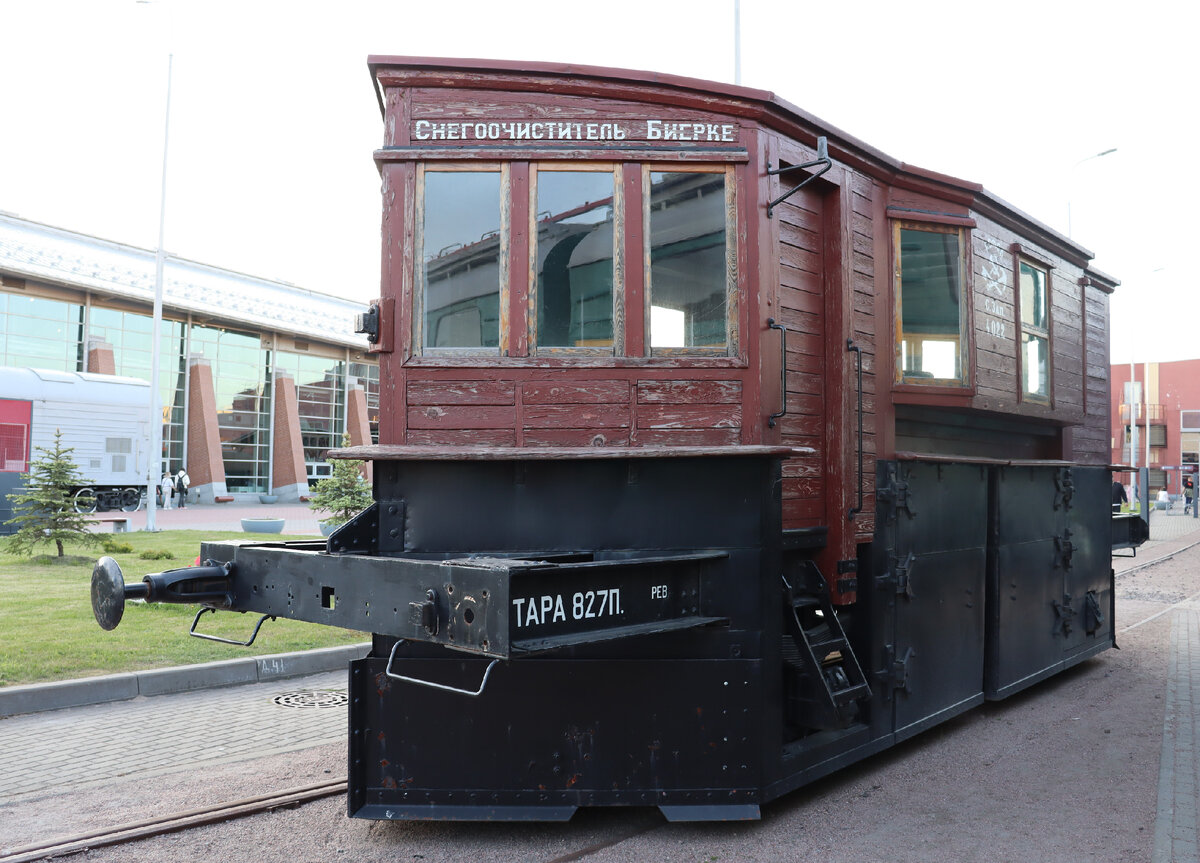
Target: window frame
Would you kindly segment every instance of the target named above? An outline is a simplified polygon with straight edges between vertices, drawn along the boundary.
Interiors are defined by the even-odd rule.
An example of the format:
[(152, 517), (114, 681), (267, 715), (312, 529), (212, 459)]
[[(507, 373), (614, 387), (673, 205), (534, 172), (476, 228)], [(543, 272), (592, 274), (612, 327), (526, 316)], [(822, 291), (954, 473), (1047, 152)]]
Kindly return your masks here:
[[(1018, 244), (1013, 244), (1014, 306), (1014, 315), (1016, 327), (1015, 342), (1017, 373), (1018, 397), (1020, 401), (1050, 407), (1053, 403), (1054, 386), (1053, 337), (1053, 264)], [(1023, 265), (1044, 274), (1045, 312), (1045, 328), (1040, 328), (1024, 323), (1024, 310), (1021, 283), (1021, 269)], [(1036, 338), (1045, 338), (1047, 367), (1046, 374), (1046, 394), (1032, 392), (1027, 389), (1025, 339), (1026, 331)]]
[[(527, 153), (482, 161), (463, 161), (460, 155), (433, 150), (413, 159), (411, 219), (412, 264), (407, 267), (410, 285), (407, 365), (467, 364), (479, 361), (521, 364), (549, 360), (571, 360), (594, 364), (616, 361), (690, 358), (700, 366), (744, 366), (740, 334), (739, 254), (737, 181), (739, 168), (744, 166), (745, 152), (734, 153), (735, 159), (716, 157), (695, 163), (683, 157), (660, 158), (639, 152), (639, 158), (621, 158), (621, 154), (604, 153), (583, 162)], [(612, 172), (614, 180), (613, 260), (614, 330), (612, 347), (537, 346), (537, 203), (537, 172), (543, 170), (574, 172), (585, 170)], [(652, 348), (649, 343), (650, 265), (648, 250), (650, 172), (722, 174), (725, 181), (725, 345), (719, 346)], [(423, 262), (426, 176), (429, 172), (500, 172), (499, 348), (427, 346), (425, 324), (426, 285)], [(645, 259), (640, 272), (629, 273), (630, 261), (640, 252)], [(630, 321), (630, 314), (640, 307), (643, 321)]]
[[(643, 307), (644, 357), (738, 357), (740, 350), (738, 335), (739, 305), (736, 176), (735, 166), (730, 164), (704, 164), (643, 162), (641, 166), (642, 180), (642, 249), (644, 266), (643, 279)], [(653, 347), (650, 324), (653, 295), (651, 272), (652, 266), (650, 250), (651, 224), (651, 177), (652, 173), (694, 173), (723, 174), (725, 190), (725, 261), (726, 283), (725, 310), (725, 345), (720, 347)]]
[[(530, 356), (589, 357), (625, 357), (625, 313), (626, 305), (624, 229), (627, 217), (624, 186), (620, 162), (599, 160), (582, 162), (548, 161), (530, 160), (529, 165), (529, 212), (530, 216), (529, 237), (528, 288), (525, 321)], [(613, 183), (613, 250), (612, 310), (613, 334), (611, 346), (543, 346), (538, 343), (539, 286), (538, 279), (538, 185), (540, 172), (569, 173), (609, 173)]]
[[(511, 162), (498, 160), (474, 162), (417, 162), (413, 217), (413, 289), (412, 350), (414, 355), (432, 357), (497, 357), (506, 355), (509, 341), (510, 256), (507, 252), (511, 241), (511, 195), (512, 181)], [(427, 285), (425, 281), (424, 251), (424, 238), (426, 173), (499, 173), (499, 212), (498, 301), (499, 305), (498, 342), (495, 348), (480, 346), (456, 347), (436, 347), (425, 344), (425, 309)]]
[[(909, 218), (893, 218), (892, 223), (892, 274), (894, 327), (894, 383), (898, 385), (959, 390), (967, 390), (973, 386), (972, 373), (973, 365), (972, 288), (970, 280), (971, 231), (972, 225), (935, 221), (920, 221)], [(959, 376), (946, 378), (925, 377), (905, 374), (904, 365), (903, 282), (903, 252), (901, 238), (904, 230), (957, 236), (958, 242), (959, 312), (958, 351)]]

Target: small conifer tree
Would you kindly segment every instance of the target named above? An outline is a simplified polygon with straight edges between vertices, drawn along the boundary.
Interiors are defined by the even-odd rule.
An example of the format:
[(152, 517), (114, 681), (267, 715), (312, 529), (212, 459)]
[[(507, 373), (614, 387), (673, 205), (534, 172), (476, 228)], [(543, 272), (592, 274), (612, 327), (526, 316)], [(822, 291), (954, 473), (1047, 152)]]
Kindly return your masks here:
[[(362, 460), (326, 459), (331, 466), (331, 475), (321, 480), (310, 500), (309, 507), (315, 511), (329, 513), (324, 523), (334, 526), (341, 525), (372, 504), (373, 500), (370, 486), (362, 475)], [(349, 434), (343, 434), (342, 446), (349, 446)]]
[(4, 523), (17, 526), (17, 532), (7, 538), (6, 545), (11, 553), (31, 555), (38, 546), (52, 542), (56, 545), (59, 558), (65, 556), (64, 541), (93, 546), (100, 538), (89, 530), (90, 521), (75, 509), (72, 493), (73, 489), (90, 483), (82, 475), (72, 456), (73, 448), (63, 446), (61, 430), (56, 429), (53, 448), (35, 447), (40, 456), (31, 461), (28, 473), (22, 474), (24, 489), (8, 496), (15, 515)]

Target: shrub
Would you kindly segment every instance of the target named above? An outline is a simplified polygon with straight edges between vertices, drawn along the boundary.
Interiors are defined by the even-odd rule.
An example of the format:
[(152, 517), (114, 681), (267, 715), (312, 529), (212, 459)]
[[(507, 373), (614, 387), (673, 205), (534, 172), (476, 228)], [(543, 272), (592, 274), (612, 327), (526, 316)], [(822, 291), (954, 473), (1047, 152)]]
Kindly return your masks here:
[[(362, 460), (326, 460), (331, 466), (331, 475), (320, 482), (309, 503), (310, 508), (316, 511), (330, 513), (324, 522), (336, 526), (344, 523), (372, 504), (371, 487), (361, 474)], [(342, 446), (349, 446), (349, 435), (343, 435)]]
[(74, 448), (62, 446), (62, 431), (56, 428), (53, 448), (36, 447), (41, 456), (31, 461), (28, 473), (22, 474), (25, 490), (8, 495), (15, 516), (4, 523), (17, 526), (17, 531), (6, 540), (7, 549), (15, 554), (32, 555), (37, 546), (54, 542), (59, 557), (64, 557), (64, 543), (95, 545), (100, 538), (89, 530), (91, 523), (83, 514), (76, 511), (72, 494), (75, 488), (88, 485), (71, 455)]

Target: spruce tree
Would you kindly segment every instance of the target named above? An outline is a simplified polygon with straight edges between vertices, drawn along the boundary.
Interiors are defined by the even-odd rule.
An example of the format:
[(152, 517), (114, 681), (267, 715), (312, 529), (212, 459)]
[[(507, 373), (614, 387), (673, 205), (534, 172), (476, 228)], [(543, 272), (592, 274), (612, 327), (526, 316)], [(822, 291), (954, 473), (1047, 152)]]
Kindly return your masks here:
[(64, 556), (64, 541), (93, 546), (100, 538), (89, 530), (90, 520), (75, 510), (72, 489), (90, 484), (82, 475), (72, 456), (73, 448), (63, 446), (61, 430), (56, 429), (53, 448), (35, 447), (40, 456), (31, 461), (28, 473), (22, 474), (24, 490), (8, 495), (15, 516), (4, 523), (17, 526), (17, 532), (7, 538), (6, 545), (11, 553), (31, 555), (38, 546), (52, 542), (56, 545), (59, 558)]
[[(331, 514), (323, 520), (329, 525), (341, 525), (372, 504), (373, 500), (370, 486), (362, 475), (362, 460), (326, 459), (331, 466), (331, 475), (321, 480), (311, 498), (309, 505), (313, 510)], [(344, 434), (342, 446), (349, 446), (349, 434)]]

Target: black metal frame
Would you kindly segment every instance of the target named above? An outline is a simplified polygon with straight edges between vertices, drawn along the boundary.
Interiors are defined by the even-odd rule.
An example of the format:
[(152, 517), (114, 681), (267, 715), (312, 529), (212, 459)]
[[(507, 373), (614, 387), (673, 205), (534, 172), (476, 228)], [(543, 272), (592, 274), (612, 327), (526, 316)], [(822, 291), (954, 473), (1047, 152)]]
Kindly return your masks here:
[(586, 805), (655, 805), (673, 820), (755, 819), (761, 804), (993, 698), (1002, 698), (1113, 645), (1114, 588), (1107, 538), (1109, 471), (1103, 467), (918, 458), (878, 461), (876, 536), (857, 556), (858, 600), (852, 608), (836, 609), (813, 559), (820, 536), (781, 530), (781, 463), (787, 448), (745, 447), (710, 451), (599, 451), (557, 459), (522, 449), (458, 459), (386, 450), (374, 461), (376, 504), (321, 542), (204, 542), (205, 566), (159, 573), (127, 588), (111, 559), (102, 560), (92, 578), (97, 618), (111, 624), (126, 595), (313, 621), (373, 632), (372, 653), (351, 664), (348, 810), (355, 817), (398, 819), (564, 819)]

